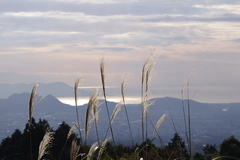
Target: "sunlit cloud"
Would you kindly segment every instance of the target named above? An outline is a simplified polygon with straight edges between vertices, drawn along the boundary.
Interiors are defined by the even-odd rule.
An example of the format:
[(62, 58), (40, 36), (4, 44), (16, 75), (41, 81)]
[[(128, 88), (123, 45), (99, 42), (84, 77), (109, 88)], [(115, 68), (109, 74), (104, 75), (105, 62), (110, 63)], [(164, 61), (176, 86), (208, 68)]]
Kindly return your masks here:
[(194, 7), (198, 8), (207, 9), (211, 12), (209, 13), (215, 13), (219, 12), (220, 13), (225, 13), (223, 12), (230, 14), (238, 14), (239, 16), (240, 12), (240, 5), (234, 4), (236, 5), (226, 4), (217, 4), (213, 5), (194, 5)]

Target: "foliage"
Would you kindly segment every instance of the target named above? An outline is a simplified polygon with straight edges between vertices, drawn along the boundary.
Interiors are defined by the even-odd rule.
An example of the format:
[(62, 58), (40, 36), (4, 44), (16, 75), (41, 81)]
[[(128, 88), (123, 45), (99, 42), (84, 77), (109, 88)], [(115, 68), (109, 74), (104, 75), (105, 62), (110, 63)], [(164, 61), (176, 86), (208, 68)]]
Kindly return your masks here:
[[(219, 147), (220, 147), (219, 154), (222, 158), (224, 160), (228, 160), (233, 159), (229, 157), (233, 157), (239, 159), (240, 157), (240, 141), (233, 136), (230, 136), (230, 137), (226, 139), (221, 143)], [(226, 156), (228, 157), (225, 157)]]
[(187, 154), (187, 150), (185, 146), (185, 142), (183, 141), (182, 140), (178, 133), (175, 133), (173, 139), (170, 140), (173, 142), (169, 143), (168, 142), (167, 151), (169, 152), (169, 151), (171, 152), (167, 154), (169, 155), (167, 156), (172, 159), (180, 157), (188, 157), (189, 155)]
[(217, 152), (216, 145), (214, 144), (215, 145), (210, 144), (206, 144), (208, 145), (204, 146), (202, 150), (204, 151), (205, 155), (212, 154), (216, 152)]

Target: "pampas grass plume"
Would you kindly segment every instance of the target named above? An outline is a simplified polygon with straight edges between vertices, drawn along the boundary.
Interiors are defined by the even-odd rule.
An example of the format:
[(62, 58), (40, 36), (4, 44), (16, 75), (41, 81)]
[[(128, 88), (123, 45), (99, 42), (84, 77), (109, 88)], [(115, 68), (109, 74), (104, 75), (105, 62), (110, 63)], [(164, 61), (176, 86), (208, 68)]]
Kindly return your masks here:
[(53, 136), (53, 132), (47, 131), (46, 132), (43, 138), (43, 139), (40, 144), (39, 147), (38, 160), (40, 160), (45, 154), (49, 154), (48, 150), (52, 145)]

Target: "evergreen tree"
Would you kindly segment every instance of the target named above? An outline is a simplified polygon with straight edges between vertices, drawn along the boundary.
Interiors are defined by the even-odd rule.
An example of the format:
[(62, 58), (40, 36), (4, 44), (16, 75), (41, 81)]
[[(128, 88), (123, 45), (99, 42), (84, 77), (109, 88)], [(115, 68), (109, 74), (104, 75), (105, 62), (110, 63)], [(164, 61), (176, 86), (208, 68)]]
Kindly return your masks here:
[(188, 157), (189, 155), (187, 154), (187, 150), (185, 146), (185, 143), (178, 134), (179, 133), (175, 133), (173, 139), (170, 140), (173, 142), (168, 143), (167, 149), (169, 154), (172, 156), (168, 158), (172, 158), (171, 159), (182, 157)]
[[(71, 127), (66, 123), (64, 122), (62, 122), (59, 126), (57, 130), (55, 131), (53, 143), (52, 152), (51, 152), (53, 156), (61, 159), (68, 160), (70, 157), (69, 158), (71, 145), (73, 139), (78, 137), (75, 135), (77, 134), (73, 134), (68, 137), (69, 131)], [(78, 144), (80, 142), (79, 138), (78, 140)]]
[(204, 149), (202, 149), (205, 154), (205, 155), (212, 154), (216, 152), (217, 152), (216, 145), (214, 144), (215, 145), (209, 144), (208, 144), (204, 147), (202, 148)]
[(240, 157), (240, 141), (233, 136), (230, 136), (230, 137), (226, 139), (221, 143), (219, 147), (220, 147), (219, 153), (221, 157), (222, 156), (223, 156), (222, 160), (228, 160), (233, 159), (229, 157), (233, 157), (239, 159)]

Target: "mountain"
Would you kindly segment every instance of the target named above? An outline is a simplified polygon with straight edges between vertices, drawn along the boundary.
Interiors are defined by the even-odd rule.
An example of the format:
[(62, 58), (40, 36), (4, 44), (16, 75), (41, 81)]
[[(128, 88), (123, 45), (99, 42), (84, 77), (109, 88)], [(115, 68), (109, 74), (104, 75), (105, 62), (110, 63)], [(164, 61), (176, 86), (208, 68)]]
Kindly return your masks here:
[[(236, 138), (240, 138), (240, 124), (238, 123), (240, 119), (239, 112), (240, 114), (240, 103), (232, 103), (220, 104), (216, 103), (212, 104), (208, 103), (200, 103), (192, 100), (189, 102), (190, 106), (191, 120), (192, 142), (197, 147), (207, 143), (214, 144), (221, 144), (222, 140), (234, 134)], [(148, 107), (148, 113), (149, 117), (148, 124), (148, 137), (152, 139), (153, 127), (161, 116), (165, 113), (169, 115), (163, 122), (158, 130), (158, 132), (165, 143), (169, 142), (173, 136), (177, 129), (177, 131), (186, 142), (182, 101), (184, 104), (184, 110), (187, 117), (187, 100), (183, 101), (179, 99), (168, 97), (160, 98), (151, 99), (152, 105)], [(22, 93), (20, 94), (14, 94), (6, 99), (0, 99), (0, 123), (1, 127), (0, 132), (0, 139), (4, 138), (12, 133), (16, 128), (23, 130), (28, 118), (28, 105), (29, 93)], [(35, 107), (33, 113), (33, 117), (38, 120), (39, 118), (48, 120), (51, 126), (56, 129), (61, 122), (66, 121), (71, 127), (76, 121), (76, 107), (68, 105), (62, 103), (52, 95), (48, 95), (43, 98), (39, 97), (41, 100)], [(126, 144), (130, 144), (130, 137), (125, 112), (123, 107), (114, 120), (112, 126), (115, 138), (118, 143)], [(139, 143), (141, 139), (141, 104), (126, 104), (127, 110), (135, 143)], [(104, 138), (108, 125), (108, 118), (105, 103), (100, 100), (99, 113), (99, 118), (98, 129), (100, 137)], [(78, 110), (81, 124), (80, 128), (83, 132), (84, 130), (85, 115), (87, 106), (86, 104), (82, 106), (78, 106)], [(93, 123), (89, 135), (90, 139), (94, 140), (96, 137)], [(109, 111), (111, 115), (116, 103), (108, 102)], [(155, 140), (155, 144), (159, 144), (159, 140)], [(175, 125), (176, 130), (174, 128)]]
[[(37, 93), (40, 95), (52, 95), (56, 97), (72, 97), (74, 94), (73, 87), (70, 86), (62, 82), (56, 82), (54, 83), (39, 83), (39, 88), (38, 86)], [(7, 98), (13, 94), (17, 93), (21, 93), (26, 92), (30, 93), (34, 84), (23, 84), (25, 83), (14, 84), (0, 83), (0, 98)], [(91, 92), (81, 89), (80, 90), (81, 96), (90, 96), (91, 94)]]

